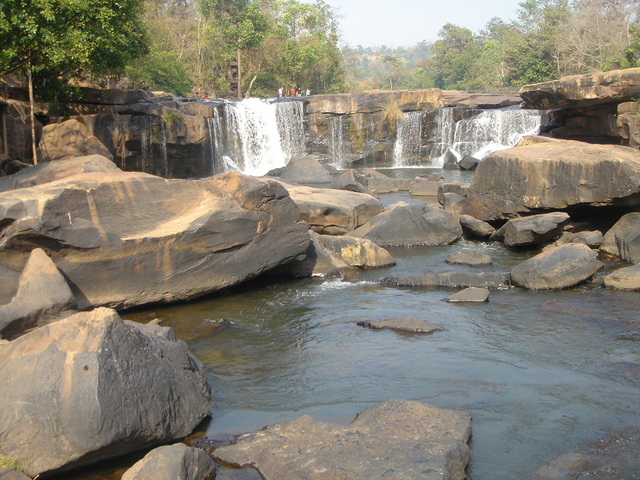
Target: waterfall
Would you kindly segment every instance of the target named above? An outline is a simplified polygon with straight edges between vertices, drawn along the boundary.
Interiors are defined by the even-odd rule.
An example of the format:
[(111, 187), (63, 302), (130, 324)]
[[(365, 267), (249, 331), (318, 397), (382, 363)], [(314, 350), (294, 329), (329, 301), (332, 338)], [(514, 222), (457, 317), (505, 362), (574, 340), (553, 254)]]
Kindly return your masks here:
[(459, 159), (467, 155), (482, 159), (497, 150), (513, 147), (523, 136), (538, 134), (542, 123), (542, 113), (537, 110), (526, 110), (515, 107), (487, 110), (472, 110), (473, 116), (456, 121), (456, 111), (465, 114), (465, 110), (453, 108), (440, 108), (435, 113), (435, 117), (431, 123), (425, 123), (424, 118), (425, 112), (408, 112), (399, 120), (396, 141), (394, 145), (394, 163), (396, 167), (417, 166), (442, 166), (446, 152), (450, 151)]
[(285, 102), (273, 102), (252, 98), (224, 104), (225, 127), (220, 124), (220, 132), (214, 130), (216, 151), (219, 158), (213, 160), (225, 170), (237, 170), (249, 175), (263, 175), (270, 170), (286, 165), (292, 156), (305, 154), (304, 135), (304, 124), (302, 102), (295, 101)]
[(344, 168), (346, 163), (345, 158), (345, 148), (343, 136), (343, 115), (333, 115), (329, 117), (329, 149), (331, 161), (331, 164), (337, 168)]
[(397, 126), (396, 139), (394, 146), (393, 158), (395, 167), (403, 167), (423, 164), (423, 126), (424, 112), (420, 111), (406, 112), (402, 118), (398, 120)]
[(526, 110), (518, 108), (510, 108), (508, 109), (485, 110), (475, 117), (457, 122), (455, 126), (452, 144), (452, 149), (459, 158), (468, 155), (481, 159), (498, 150), (512, 147), (516, 144), (526, 135), (538, 134), (541, 126), (542, 116), (538, 110)]

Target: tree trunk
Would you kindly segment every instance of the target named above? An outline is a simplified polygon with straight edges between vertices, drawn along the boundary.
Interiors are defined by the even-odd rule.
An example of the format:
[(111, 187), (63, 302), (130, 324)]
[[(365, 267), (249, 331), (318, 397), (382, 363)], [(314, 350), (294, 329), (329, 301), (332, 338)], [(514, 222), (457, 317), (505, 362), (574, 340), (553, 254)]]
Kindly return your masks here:
[(28, 79), (28, 88), (30, 108), (31, 139), (32, 151), (32, 156), (33, 164), (36, 165), (37, 163), (36, 136), (35, 138), (35, 125), (34, 102), (33, 88), (32, 75), (32, 69), (31, 62), (29, 62), (27, 75)]
[(254, 83), (257, 78), (258, 74), (256, 73), (252, 79), (249, 85), (248, 89), (246, 93), (246, 96), (249, 97), (250, 95), (251, 90)]

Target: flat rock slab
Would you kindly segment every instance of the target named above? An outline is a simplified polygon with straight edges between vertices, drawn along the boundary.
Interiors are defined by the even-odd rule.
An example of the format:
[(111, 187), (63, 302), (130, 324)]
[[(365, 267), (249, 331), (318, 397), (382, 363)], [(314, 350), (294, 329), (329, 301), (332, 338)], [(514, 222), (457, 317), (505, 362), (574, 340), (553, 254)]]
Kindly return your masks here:
[(464, 252), (459, 252), (448, 255), (445, 261), (451, 264), (459, 264), (475, 266), (488, 265), (492, 264), (492, 257), (486, 253), (475, 251), (462, 251)]
[(452, 295), (446, 299), (447, 302), (452, 303), (480, 303), (487, 302), (489, 298), (490, 293), (488, 289), (484, 288), (473, 287), (469, 287), (457, 293)]
[(390, 319), (374, 319), (358, 322), (359, 326), (367, 327), (373, 329), (388, 329), (416, 333), (423, 333), (430, 334), (439, 331), (444, 331), (444, 328), (438, 325), (432, 324), (424, 320), (419, 319), (415, 317), (398, 317)]
[(472, 287), (499, 288), (506, 288), (507, 278), (505, 274), (501, 272), (478, 272), (456, 271), (443, 271), (439, 272), (426, 272), (407, 274), (388, 275), (379, 280), (384, 285), (403, 286), (430, 287)]
[(215, 459), (239, 466), (255, 466), (266, 480), (374, 480), (378, 479), (411, 480), (463, 480), (469, 457), (468, 441), (471, 433), (471, 419), (466, 413), (438, 408), (415, 401), (391, 400), (378, 404), (360, 413), (352, 423), (346, 426), (318, 422), (305, 415), (290, 421), (269, 426), (259, 432), (240, 436), (235, 444), (216, 449), (213, 455)]
[(621, 268), (604, 277), (604, 283), (606, 287), (622, 290), (640, 290), (640, 264), (622, 268)]

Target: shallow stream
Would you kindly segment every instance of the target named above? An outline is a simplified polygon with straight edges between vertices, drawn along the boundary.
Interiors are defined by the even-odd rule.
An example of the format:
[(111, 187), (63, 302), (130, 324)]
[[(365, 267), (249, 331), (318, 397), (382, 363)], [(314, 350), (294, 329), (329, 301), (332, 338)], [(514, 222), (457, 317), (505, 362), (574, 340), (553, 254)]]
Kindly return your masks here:
[[(264, 277), (198, 301), (123, 314), (124, 318), (143, 321), (157, 316), (163, 325), (171, 326), (204, 364), (214, 392), (213, 418), (206, 428), (207, 436), (218, 438), (255, 429), (307, 413), (321, 420), (348, 422), (358, 412), (390, 397), (417, 400), (442, 407), (466, 410), (472, 415), (471, 461), (467, 475), (470, 480), (519, 480), (535, 473), (540, 466), (581, 445), (640, 422), (640, 352), (639, 293), (608, 291), (596, 282), (565, 291), (533, 292), (515, 288), (493, 291), (487, 304), (452, 304), (442, 301), (457, 289), (403, 288), (381, 286), (376, 281), (386, 274), (429, 269), (452, 269), (444, 261), (448, 254), (464, 250), (481, 250), (493, 256), (493, 268), (505, 272), (534, 253), (529, 251), (510, 251), (501, 244), (462, 241), (447, 247), (418, 247), (389, 249), (397, 261), (396, 267), (359, 272), (342, 279), (287, 279)], [(356, 325), (358, 319), (416, 316), (442, 326), (447, 330), (428, 335), (369, 330)], [(233, 325), (218, 331), (213, 325), (220, 319), (229, 319)]]

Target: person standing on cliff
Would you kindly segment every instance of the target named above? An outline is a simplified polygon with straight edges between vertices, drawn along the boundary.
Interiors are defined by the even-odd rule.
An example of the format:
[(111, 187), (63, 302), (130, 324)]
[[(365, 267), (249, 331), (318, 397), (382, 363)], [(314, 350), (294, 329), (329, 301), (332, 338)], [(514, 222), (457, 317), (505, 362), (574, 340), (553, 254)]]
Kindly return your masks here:
[(282, 98), (284, 92), (282, 87), (279, 87), (278, 92), (278, 98)]

